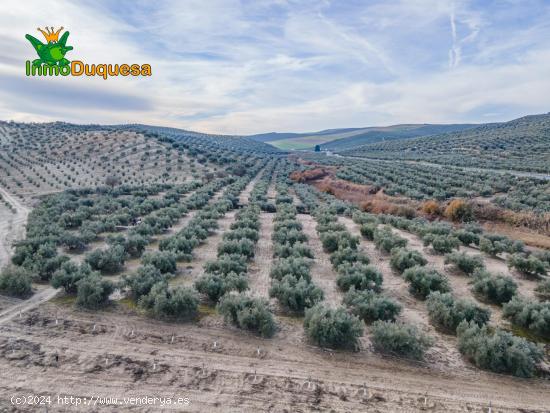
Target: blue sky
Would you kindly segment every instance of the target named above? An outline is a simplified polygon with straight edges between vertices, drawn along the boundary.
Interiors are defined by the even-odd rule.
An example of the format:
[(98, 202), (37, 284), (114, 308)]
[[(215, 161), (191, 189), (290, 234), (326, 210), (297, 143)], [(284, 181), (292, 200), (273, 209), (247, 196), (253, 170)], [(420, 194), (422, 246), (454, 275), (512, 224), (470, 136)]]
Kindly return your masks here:
[[(489, 122), (507, 120), (528, 114), (548, 112), (550, 91), (550, 2), (532, 0), (468, 1), (448, 0), (356, 1), (248, 1), (218, 0), (162, 1), (60, 1), (6, 1), (0, 19), (0, 119), (24, 121), (63, 120), (78, 123), (144, 123), (179, 127), (212, 133), (246, 134), (276, 131), (314, 131), (330, 128), (415, 123)], [(24, 74), (24, 61), (35, 58), (34, 51), (24, 37), (27, 32), (39, 38), (37, 26), (64, 26), (70, 32), (69, 43), (75, 47), (66, 57), (88, 63), (149, 63), (154, 73), (151, 78), (27, 78)]]

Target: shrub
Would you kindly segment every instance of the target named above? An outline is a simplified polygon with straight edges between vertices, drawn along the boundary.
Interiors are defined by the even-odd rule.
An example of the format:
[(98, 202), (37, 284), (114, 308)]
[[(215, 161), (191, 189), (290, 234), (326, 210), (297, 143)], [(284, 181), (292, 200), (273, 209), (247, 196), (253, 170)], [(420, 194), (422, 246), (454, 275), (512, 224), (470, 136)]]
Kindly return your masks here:
[(469, 231), (468, 232), (466, 229), (462, 229), (455, 231), (453, 235), (463, 244), (463, 245), (468, 246), (472, 244), (478, 245), (480, 241), (480, 239), (479, 235), (473, 232)]
[(407, 269), (416, 266), (423, 266), (427, 264), (427, 261), (420, 252), (403, 248), (396, 248), (391, 251), (391, 258), (390, 263), (393, 269), (401, 273)]
[(77, 294), (76, 305), (93, 310), (101, 308), (107, 304), (110, 295), (114, 290), (114, 285), (109, 280), (103, 280), (97, 273), (93, 273), (83, 278), (77, 282)]
[(437, 235), (429, 234), (433, 236), (427, 238), (430, 242), (433, 249), (436, 253), (443, 254), (452, 252), (453, 249), (459, 249), (459, 240), (454, 237), (446, 235)]
[(532, 255), (527, 256), (520, 254), (512, 254), (508, 259), (508, 266), (517, 270), (521, 273), (528, 276), (534, 277), (538, 276), (542, 276), (546, 274), (546, 265), (536, 257)]
[(449, 293), (441, 293), (436, 291), (431, 293), (428, 297), (427, 302), (427, 308), (431, 321), (439, 327), (448, 332), (455, 334), (457, 326), (464, 320), (473, 322), (479, 325), (484, 325), (489, 321), (490, 315), (490, 311), (480, 307), (470, 300), (460, 299), (456, 299)]
[(252, 258), (254, 255), (254, 242), (247, 239), (243, 239), (241, 240), (232, 240), (222, 241), (218, 246), (218, 255), (229, 254), (237, 254), (245, 256), (248, 258)]
[(82, 236), (77, 235), (69, 232), (64, 232), (66, 233), (62, 234), (59, 240), (60, 244), (67, 248), (70, 251), (81, 251), (85, 248), (87, 244), (87, 240)]
[(112, 273), (120, 271), (123, 267), (126, 258), (126, 254), (123, 246), (119, 245), (115, 245), (105, 250), (97, 249), (87, 255), (84, 261), (89, 264), (92, 269), (100, 271), (104, 273)]
[(355, 249), (349, 247), (345, 247), (339, 249), (330, 255), (330, 260), (333, 266), (338, 269), (341, 265), (348, 264), (352, 264), (358, 262), (366, 265), (370, 262), (369, 258), (363, 253)]
[(149, 293), (152, 287), (157, 283), (166, 279), (166, 278), (157, 267), (149, 264), (138, 268), (135, 274), (129, 277), (123, 277), (123, 284), (129, 288), (131, 296), (136, 300)]
[(440, 212), (440, 207), (438, 202), (434, 200), (428, 200), (423, 203), (421, 207), (422, 212), (423, 212), (429, 215), (439, 215), (441, 211)]
[(321, 239), (324, 250), (329, 253), (333, 253), (340, 248), (350, 247), (348, 248), (356, 249), (359, 242), (358, 238), (354, 237), (345, 231), (329, 231), (321, 234)]
[(479, 295), (488, 301), (495, 304), (500, 305), (508, 301), (516, 294), (518, 286), (516, 282), (510, 277), (502, 274), (494, 275), (482, 270), (477, 270), (474, 274), (475, 280), (472, 288), (473, 292)]
[(291, 275), (287, 275), (280, 281), (274, 280), (269, 292), (270, 296), (276, 298), (283, 307), (293, 312), (299, 313), (303, 313), (306, 308), (310, 308), (323, 299), (324, 295), (322, 290), (310, 282), (303, 278), (297, 279)]
[(248, 281), (245, 275), (240, 273), (230, 272), (228, 273), (217, 273), (205, 274), (198, 279), (194, 284), (197, 291), (207, 296), (212, 302), (216, 302), (225, 294), (230, 291), (236, 291), (241, 292), (248, 289)]
[(478, 269), (482, 269), (484, 266), (483, 258), (478, 255), (469, 255), (464, 252), (454, 252), (445, 255), (445, 263), (447, 264), (452, 263), (460, 270), (466, 274), (470, 275), (474, 273), (474, 271)]
[(199, 301), (196, 292), (190, 288), (182, 287), (170, 288), (166, 282), (157, 282), (151, 289), (149, 293), (140, 299), (139, 304), (150, 312), (152, 316), (158, 318), (182, 321), (194, 318), (198, 312), (198, 305)]
[(204, 268), (206, 273), (221, 274), (225, 275), (231, 273), (235, 273), (239, 274), (247, 272), (247, 262), (246, 257), (236, 254), (231, 255), (225, 254), (220, 256), (215, 260), (206, 262)]
[(505, 244), (499, 241), (492, 241), (488, 238), (482, 237), (479, 242), (479, 247), (481, 252), (485, 253), (492, 256), (496, 256), (501, 253), (506, 252), (508, 248)]
[(448, 280), (445, 276), (441, 274), (434, 269), (419, 266), (415, 266), (406, 270), (403, 274), (404, 278), (410, 283), (409, 290), (412, 294), (422, 299), (426, 299), (429, 294), (433, 291), (438, 291), (444, 293), (449, 292), (450, 288)]
[(515, 296), (507, 303), (503, 305), (503, 316), (508, 319), (514, 324), (530, 331), (538, 335), (545, 337), (550, 338), (550, 301), (540, 302), (535, 302), (527, 301), (527, 299), (517, 296)]
[(402, 310), (402, 306), (396, 301), (390, 298), (381, 295), (371, 290), (356, 291), (352, 286), (345, 296), (343, 301), (345, 305), (349, 307), (352, 313), (369, 323), (378, 320), (383, 320), (394, 321)]
[[(61, 265), (60, 269), (55, 272), (51, 280), (51, 285), (55, 288), (59, 288), (63, 287), (66, 292), (70, 294), (73, 294), (77, 292), (77, 283), (82, 279), (92, 274), (92, 268), (87, 264), (83, 262), (80, 266), (72, 261), (67, 261)], [(95, 274), (99, 276), (96, 272)]]
[(454, 221), (467, 222), (472, 220), (473, 216), (472, 207), (465, 201), (461, 199), (454, 199), (449, 203), (444, 212), (444, 215), (449, 219)]
[(24, 297), (30, 295), (32, 291), (31, 284), (31, 278), (28, 272), (25, 268), (12, 265), (7, 265), (2, 271), (0, 275), (0, 291), (4, 294), (16, 297)]
[[(303, 243), (308, 241), (306, 235), (299, 230), (295, 229), (283, 229), (278, 231), (274, 232), (272, 237), (273, 241), (279, 244), (288, 244), (293, 245), (297, 243)], [(296, 221), (291, 221), (297, 223)]]
[(287, 244), (282, 245), (278, 244), (275, 245), (274, 257), (287, 258), (292, 257), (297, 258), (302, 257), (313, 258), (313, 254), (310, 248), (304, 243), (297, 243), (293, 245)]
[(386, 321), (376, 321), (371, 328), (373, 346), (379, 352), (395, 354), (408, 358), (419, 359), (423, 358), (424, 352), (432, 345), (433, 340), (412, 325), (397, 323)]
[(250, 228), (241, 228), (227, 232), (223, 235), (224, 240), (233, 240), (248, 239), (254, 242), (257, 242), (259, 238), (259, 233), (257, 230)]
[(148, 243), (148, 239), (142, 235), (136, 234), (130, 234), (125, 240), (123, 245), (125, 250), (127, 254), (134, 258), (139, 257), (143, 254)]
[(546, 250), (540, 250), (542, 251), (537, 251), (533, 252), (533, 256), (544, 262), (548, 265), (550, 265), (550, 251)]
[(217, 307), (219, 312), (224, 316), (224, 320), (240, 328), (252, 331), (264, 337), (270, 337), (274, 335), (276, 327), (272, 314), (269, 309), (268, 304), (265, 300), (258, 298), (253, 298), (242, 294), (227, 294), (222, 297)]
[(546, 280), (540, 282), (535, 289), (535, 292), (540, 299), (543, 300), (550, 300), (550, 279), (546, 279)]
[(158, 269), (162, 274), (171, 273), (175, 273), (177, 269), (176, 256), (172, 252), (166, 251), (157, 251), (155, 252), (149, 252), (143, 255), (142, 260), (142, 264), (145, 266), (150, 265)]
[(337, 284), (340, 289), (347, 292), (352, 286), (357, 290), (363, 290), (367, 289), (377, 291), (379, 291), (383, 280), (381, 272), (373, 265), (368, 265), (358, 262), (351, 265), (346, 265), (339, 268), (340, 274), (337, 279)]
[(338, 348), (351, 348), (356, 347), (359, 338), (363, 333), (363, 324), (359, 318), (350, 314), (342, 307), (335, 309), (325, 307), (321, 304), (318, 304), (313, 307), (305, 311), (304, 327), (306, 334), (310, 340), (321, 347)]
[(522, 338), (514, 336), (513, 334), (497, 329), (492, 334), (486, 325), (479, 327), (476, 323), (469, 323), (465, 322), (460, 323), (457, 329), (459, 351), (478, 367), (500, 373), (509, 373), (521, 377), (532, 377), (537, 363), (541, 361), (543, 357), (543, 352), (538, 346)]
[(309, 281), (311, 280), (310, 271), (310, 261), (306, 259), (302, 258), (288, 258), (286, 259), (280, 259), (276, 261), (271, 270), (270, 275), (273, 278), (280, 281), (287, 275), (291, 275), (296, 279), (303, 278)]
[(362, 225), (361, 225), (360, 229), (361, 235), (367, 239), (372, 241), (374, 238), (374, 234), (377, 228), (377, 224), (375, 223), (367, 223)]
[(383, 229), (377, 229), (374, 233), (374, 237), (373, 237), (376, 247), (388, 253), (394, 248), (399, 247), (405, 247), (407, 243), (407, 240), (396, 235), (388, 228), (384, 227)]

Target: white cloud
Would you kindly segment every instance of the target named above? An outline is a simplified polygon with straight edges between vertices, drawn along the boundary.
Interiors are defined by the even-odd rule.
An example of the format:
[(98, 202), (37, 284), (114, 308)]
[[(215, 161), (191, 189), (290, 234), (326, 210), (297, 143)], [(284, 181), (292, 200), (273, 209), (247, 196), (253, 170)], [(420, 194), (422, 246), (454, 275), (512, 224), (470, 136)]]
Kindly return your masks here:
[[(212, 1), (110, 2), (82, 3), (63, 0), (47, 3), (32, 0), (27, 2), (6, 2), (0, 21), (4, 33), (0, 40), (0, 98), (0, 118), (21, 120), (64, 120), (83, 123), (114, 123), (135, 122), (174, 126), (216, 133), (244, 134), (271, 131), (303, 131), (329, 128), (412, 122), (444, 122), (502, 120), (527, 113), (548, 111), (547, 104), (550, 82), (545, 71), (550, 63), (548, 8), (542, 1), (528, 10), (518, 3), (487, 8), (464, 1), (438, 0), (350, 3), (268, 1), (264, 2)], [(25, 32), (39, 36), (36, 26), (64, 26), (70, 31), (69, 44), (75, 48), (67, 57), (97, 63), (150, 63), (154, 69), (152, 78), (113, 78), (106, 81), (100, 78), (27, 79), (24, 75), (24, 60), (34, 58), (34, 52), (24, 37)], [(513, 20), (521, 13), (523, 20)]]

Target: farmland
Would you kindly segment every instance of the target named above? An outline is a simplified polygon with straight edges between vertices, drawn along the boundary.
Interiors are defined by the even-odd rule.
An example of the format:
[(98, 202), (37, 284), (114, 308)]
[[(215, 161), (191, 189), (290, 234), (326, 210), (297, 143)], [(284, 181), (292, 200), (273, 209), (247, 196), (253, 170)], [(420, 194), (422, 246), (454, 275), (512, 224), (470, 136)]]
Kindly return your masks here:
[[(548, 226), (549, 181), (534, 177), (466, 169), (488, 165), (547, 173), (540, 145), (547, 138), (536, 133), (523, 141), (532, 166), (521, 166), (513, 153), (496, 161), (486, 152), (452, 158), (435, 138), (409, 138), (362, 149), (364, 158), (313, 154), (289, 154), (248, 138), (225, 137), (140, 125), (111, 126), (55, 124), (21, 124), (4, 122), (0, 126), (0, 265), (0, 407), (10, 409), (9, 395), (19, 393), (114, 397), (132, 396), (189, 397), (188, 411), (447, 411), (547, 412), (550, 387), (550, 254)], [(430, 140), (430, 165), (403, 149), (418, 139), (421, 145)], [(538, 240), (525, 243), (515, 231), (521, 227)], [(487, 229), (489, 223), (507, 228), (507, 235)], [(453, 133), (460, 134), (483, 134), (475, 128)], [(388, 161), (394, 152), (405, 153), (400, 160)]]

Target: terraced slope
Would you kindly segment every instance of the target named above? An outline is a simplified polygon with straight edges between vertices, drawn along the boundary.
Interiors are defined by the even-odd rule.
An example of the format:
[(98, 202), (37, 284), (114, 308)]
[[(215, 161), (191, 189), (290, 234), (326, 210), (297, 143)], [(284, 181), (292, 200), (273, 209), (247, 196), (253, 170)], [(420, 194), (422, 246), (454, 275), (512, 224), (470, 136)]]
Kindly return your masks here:
[(471, 167), (480, 167), (496, 169), (507, 169), (537, 172), (550, 173), (550, 114), (526, 116), (509, 122), (484, 125), (464, 131), (412, 139), (380, 142), (357, 148), (352, 151), (342, 151), (346, 155), (385, 159), (398, 159), (419, 160), (447, 164)]

